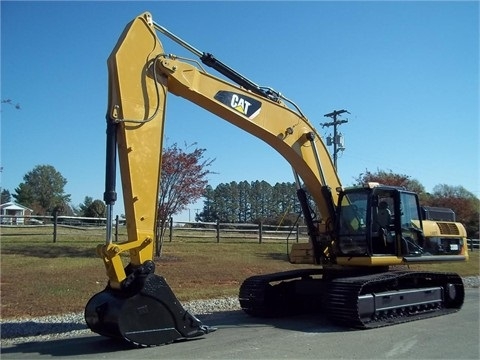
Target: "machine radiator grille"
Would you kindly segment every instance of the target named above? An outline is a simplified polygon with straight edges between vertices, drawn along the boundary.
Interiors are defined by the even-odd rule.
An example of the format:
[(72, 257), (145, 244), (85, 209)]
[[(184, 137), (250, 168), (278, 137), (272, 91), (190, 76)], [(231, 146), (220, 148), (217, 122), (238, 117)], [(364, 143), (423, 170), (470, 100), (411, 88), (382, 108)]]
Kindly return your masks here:
[(443, 235), (458, 235), (461, 233), (460, 232), (456, 224), (455, 223), (443, 222), (437, 222), (437, 224), (440, 230), (440, 233)]

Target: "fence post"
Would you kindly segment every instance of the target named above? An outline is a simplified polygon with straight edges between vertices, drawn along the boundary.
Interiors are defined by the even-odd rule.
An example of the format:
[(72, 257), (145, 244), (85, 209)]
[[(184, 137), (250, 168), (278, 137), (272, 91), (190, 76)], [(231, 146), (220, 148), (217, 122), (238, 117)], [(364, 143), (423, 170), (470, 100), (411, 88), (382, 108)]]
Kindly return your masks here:
[(216, 238), (218, 244), (220, 241), (220, 223), (218, 219), (216, 221)]
[(261, 220), (259, 223), (259, 244), (263, 243), (262, 242), (263, 225), (263, 223)]
[(57, 229), (58, 217), (58, 213), (56, 209), (54, 209), (53, 212), (53, 242), (56, 243), (57, 237)]
[(172, 242), (173, 236), (173, 217), (170, 217), (169, 226), (169, 242)]

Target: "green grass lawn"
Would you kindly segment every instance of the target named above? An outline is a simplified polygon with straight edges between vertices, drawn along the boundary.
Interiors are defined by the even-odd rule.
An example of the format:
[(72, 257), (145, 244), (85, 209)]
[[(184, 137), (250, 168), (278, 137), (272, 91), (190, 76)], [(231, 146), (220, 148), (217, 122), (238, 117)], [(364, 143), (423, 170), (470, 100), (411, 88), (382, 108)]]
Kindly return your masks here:
[[(52, 240), (52, 228), (47, 227), (26, 229), (6, 228), (1, 227), (1, 290), (2, 318), (22, 316), (34, 316), (83, 311), (84, 307), (91, 296), (105, 288), (107, 280), (102, 260), (95, 253), (96, 246), (104, 242), (102, 229), (85, 230), (71, 229), (59, 229), (56, 244)], [(202, 239), (196, 240), (190, 238), (186, 240), (177, 239), (164, 244), (162, 257), (157, 263), (156, 273), (165, 277), (174, 292), (181, 301), (226, 296), (236, 296), (241, 282), (246, 278), (253, 275), (313, 266), (290, 264), (287, 260), (287, 248), (285, 242), (269, 242), (235, 241), (218, 243), (213, 239), (208, 240)], [(470, 262), (416, 265), (414, 269), (427, 269), (433, 271), (452, 271), (464, 276), (479, 275), (479, 251), (470, 252)]]

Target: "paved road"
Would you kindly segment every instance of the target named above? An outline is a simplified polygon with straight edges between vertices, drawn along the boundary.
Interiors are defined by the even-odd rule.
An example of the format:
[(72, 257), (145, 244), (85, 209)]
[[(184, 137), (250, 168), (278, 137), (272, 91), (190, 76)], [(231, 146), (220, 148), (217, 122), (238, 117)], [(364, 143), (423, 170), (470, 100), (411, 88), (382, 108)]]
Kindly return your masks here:
[(64, 359), (206, 359), (279, 359), (283, 358), (310, 359), (479, 359), (479, 289), (467, 289), (465, 304), (461, 311), (454, 314), (372, 330), (351, 330), (332, 325), (324, 317), (310, 317), (304, 316), (278, 320), (266, 320), (250, 318), (241, 311), (221, 313), (200, 317), (204, 323), (218, 327), (218, 331), (198, 339), (180, 342), (160, 347), (133, 349), (121, 343), (94, 334), (76, 338), (69, 338), (38, 342), (23, 343), (2, 348), (1, 359), (45, 359), (49, 358)]

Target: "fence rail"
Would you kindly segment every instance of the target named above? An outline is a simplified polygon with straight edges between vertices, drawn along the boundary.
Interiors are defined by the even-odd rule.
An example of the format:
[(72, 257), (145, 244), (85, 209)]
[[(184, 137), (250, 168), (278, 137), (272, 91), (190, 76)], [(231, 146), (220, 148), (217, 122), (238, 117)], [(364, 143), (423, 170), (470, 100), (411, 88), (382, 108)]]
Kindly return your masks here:
[(82, 227), (105, 225), (106, 223), (106, 218), (79, 217), (77, 216), (65, 216), (43, 215), (24, 215), (20, 216), (16, 215), (0, 215), (0, 221), (1, 225), (44, 225), (53, 224), (56, 220), (59, 224), (76, 226), (84, 226)]
[[(166, 241), (172, 241), (175, 239), (197, 239), (210, 240), (218, 242), (222, 241), (256, 241), (260, 243), (264, 241), (308, 241), (308, 234), (305, 226), (285, 227), (287, 226), (272, 226), (261, 224), (218, 223), (196, 222), (188, 222), (174, 221), (171, 219), (166, 234), (167, 238)], [(53, 242), (56, 242), (58, 237), (63, 235), (62, 230), (66, 228), (81, 230), (101, 230), (105, 229), (106, 223), (106, 218), (73, 217), (67, 216), (17, 216), (10, 215), (6, 216), (1, 216), (1, 227), (17, 227), (25, 229), (39, 227), (52, 227)], [(115, 228), (113, 241), (119, 241), (119, 229), (124, 225), (124, 221), (117, 216), (113, 224)], [(35, 234), (26, 233), (22, 232), (20, 235), (26, 236)], [(11, 236), (16, 234), (7, 234)]]
[(308, 235), (306, 226), (277, 226), (261, 224), (249, 224), (210, 222), (188, 222), (174, 221), (171, 219), (169, 224), (168, 233), (168, 238), (170, 242), (175, 238), (194, 238), (213, 239), (217, 242), (224, 240), (233, 240), (237, 239), (258, 241), (260, 243), (271, 240), (282, 241), (308, 241)]
[[(59, 216), (53, 215), (49, 216), (45, 215), (24, 215), (20, 216), (8, 215), (2, 215), (0, 218), (0, 227), (13, 227), (25, 229), (44, 228), (52, 228), (52, 232), (53, 242), (55, 243), (59, 235), (62, 235), (61, 229), (67, 228), (81, 230), (98, 230), (98, 233), (89, 235), (95, 235), (102, 236), (105, 232), (106, 218), (77, 217), (67, 216)], [(12, 236), (17, 235), (25, 236), (38, 235), (38, 233), (26, 233), (23, 231), (17, 234), (10, 233), (6, 234), (2, 233), (2, 236)], [(115, 228), (118, 229), (119, 220), (117, 216)], [(118, 231), (116, 231), (116, 235), (118, 236)]]
[(479, 250), (480, 250), (480, 239), (467, 239), (468, 248), (470, 251)]

